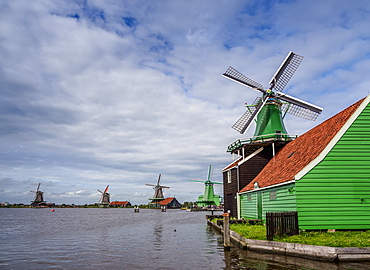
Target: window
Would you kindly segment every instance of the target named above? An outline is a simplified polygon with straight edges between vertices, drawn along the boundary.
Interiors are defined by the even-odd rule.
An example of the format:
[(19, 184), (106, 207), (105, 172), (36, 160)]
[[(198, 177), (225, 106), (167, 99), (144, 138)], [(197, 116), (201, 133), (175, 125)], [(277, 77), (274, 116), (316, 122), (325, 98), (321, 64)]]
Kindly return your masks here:
[(248, 202), (252, 201), (252, 196), (253, 195), (249, 194), (247, 196), (247, 201), (250, 201)]
[(227, 179), (228, 183), (231, 183), (231, 170), (228, 170), (227, 173)]
[(272, 200), (276, 200), (277, 199), (276, 192), (277, 191), (271, 191), (270, 194), (270, 198), (268, 199)]

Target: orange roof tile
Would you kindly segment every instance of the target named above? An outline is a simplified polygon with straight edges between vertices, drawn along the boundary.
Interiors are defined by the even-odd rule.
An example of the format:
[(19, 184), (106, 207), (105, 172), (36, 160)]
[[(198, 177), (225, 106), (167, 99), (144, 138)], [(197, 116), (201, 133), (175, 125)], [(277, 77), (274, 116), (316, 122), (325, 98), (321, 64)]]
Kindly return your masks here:
[(360, 105), (364, 99), (363, 99), (355, 103), (354, 104), (318, 125), (288, 144), (272, 159), (269, 162), (260, 173), (253, 180), (239, 192), (243, 192), (253, 190), (254, 184), (257, 181), (259, 188), (261, 188), (294, 180), (294, 176), (304, 168), (319, 155), (330, 142)]
[(166, 205), (170, 203), (175, 198), (173, 197), (169, 197), (159, 202), (160, 205)]
[(127, 201), (114, 201), (109, 204), (111, 205), (125, 205), (130, 202)]

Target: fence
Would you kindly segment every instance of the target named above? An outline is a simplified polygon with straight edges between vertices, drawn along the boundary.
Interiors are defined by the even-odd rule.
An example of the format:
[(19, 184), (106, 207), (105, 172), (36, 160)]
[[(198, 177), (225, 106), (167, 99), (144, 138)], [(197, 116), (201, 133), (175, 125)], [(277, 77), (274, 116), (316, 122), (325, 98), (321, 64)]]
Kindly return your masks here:
[(298, 212), (267, 212), (266, 215), (266, 234), (267, 240), (272, 241), (275, 234), (280, 236), (285, 235), (295, 235), (299, 234), (298, 221)]

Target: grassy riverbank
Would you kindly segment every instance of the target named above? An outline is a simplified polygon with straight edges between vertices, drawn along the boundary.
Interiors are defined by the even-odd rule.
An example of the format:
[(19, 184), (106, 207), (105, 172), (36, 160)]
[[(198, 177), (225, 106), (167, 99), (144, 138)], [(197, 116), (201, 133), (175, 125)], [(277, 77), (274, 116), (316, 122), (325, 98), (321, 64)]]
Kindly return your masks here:
[[(275, 236), (273, 241), (314, 245), (334, 247), (370, 247), (370, 230), (366, 231), (347, 231), (325, 232), (301, 232), (300, 235), (292, 236), (287, 236), (283, 237)], [(230, 229), (248, 239), (266, 240), (266, 227), (262, 225), (231, 224), (230, 225)]]

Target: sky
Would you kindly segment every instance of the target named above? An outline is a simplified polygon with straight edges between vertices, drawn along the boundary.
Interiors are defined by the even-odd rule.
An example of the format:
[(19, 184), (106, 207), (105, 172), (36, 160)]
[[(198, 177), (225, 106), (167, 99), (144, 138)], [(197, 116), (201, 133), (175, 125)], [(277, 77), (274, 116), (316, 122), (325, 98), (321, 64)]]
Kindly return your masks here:
[[(145, 184), (155, 184), (161, 173), (161, 184), (171, 187), (164, 190), (165, 197), (175, 197), (181, 202), (194, 201), (203, 193), (204, 185), (189, 179), (206, 180), (209, 165), (213, 166), (212, 181), (222, 182), (222, 169), (232, 162), (232, 156), (227, 151), (227, 146), (238, 139), (253, 136), (253, 125), (245, 135), (230, 128), (245, 111), (244, 104), (253, 102), (261, 93), (221, 77), (228, 67), (232, 66), (250, 78), (266, 86), (290, 50), (305, 57), (283, 92), (324, 108), (322, 113), (315, 122), (288, 115), (284, 120), (289, 134), (302, 134), (370, 93), (370, 5), (368, 0), (349, 1), (345, 0), (160, 0), (156, 1), (40, 0), (0, 0), (0, 202), (29, 204), (35, 196), (32, 192), (40, 182), (45, 201), (60, 204), (88, 204), (98, 202), (101, 191), (108, 185), (111, 200), (129, 201), (133, 204), (147, 204), (155, 191)], [(222, 185), (215, 185), (216, 194), (222, 195)]]

